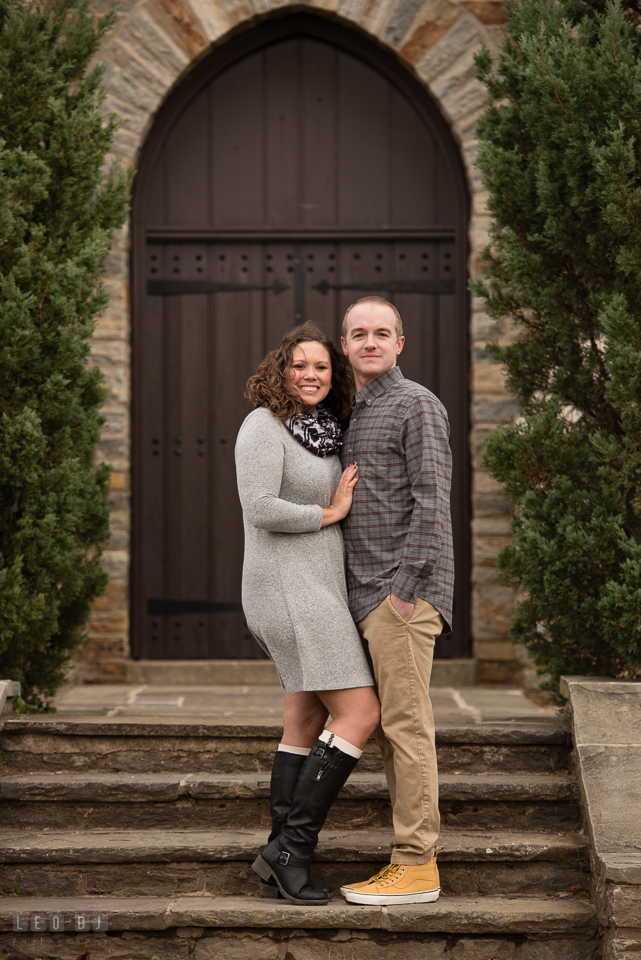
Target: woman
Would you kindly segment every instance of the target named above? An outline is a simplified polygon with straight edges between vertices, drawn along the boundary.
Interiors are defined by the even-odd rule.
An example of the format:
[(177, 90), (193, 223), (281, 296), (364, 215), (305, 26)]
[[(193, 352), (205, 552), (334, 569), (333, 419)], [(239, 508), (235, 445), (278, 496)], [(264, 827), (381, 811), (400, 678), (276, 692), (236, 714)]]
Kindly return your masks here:
[[(244, 611), (249, 628), (274, 661), (285, 690), (283, 736), (274, 761), (271, 784), (272, 833), (254, 868), (264, 881), (260, 892), (304, 905), (328, 903), (329, 889), (311, 884), (310, 861), (329, 808), (355, 766), (368, 739), (378, 724), (380, 709), (361, 641), (348, 609), (340, 521), (349, 511), (358, 468), (354, 463), (341, 474), (338, 453), (343, 441), (339, 420), (348, 420), (350, 409), (350, 379), (346, 360), (315, 324), (309, 322), (287, 333), (278, 348), (267, 355), (247, 385), (247, 397), (258, 406), (241, 425), (236, 446), (237, 479), (244, 520), (245, 540), (242, 593)], [(333, 720), (324, 730), (329, 713)]]

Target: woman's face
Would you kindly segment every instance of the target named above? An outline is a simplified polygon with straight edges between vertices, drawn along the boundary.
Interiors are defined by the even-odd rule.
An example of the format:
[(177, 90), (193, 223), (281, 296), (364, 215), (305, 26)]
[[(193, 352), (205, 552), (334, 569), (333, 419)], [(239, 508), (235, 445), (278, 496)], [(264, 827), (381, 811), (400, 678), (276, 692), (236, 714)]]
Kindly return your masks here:
[(289, 386), (299, 395), (307, 407), (313, 409), (326, 398), (331, 388), (331, 381), (332, 373), (330, 356), (326, 348), (318, 342), (306, 342), (295, 346), (292, 357), (292, 364), (287, 374)]

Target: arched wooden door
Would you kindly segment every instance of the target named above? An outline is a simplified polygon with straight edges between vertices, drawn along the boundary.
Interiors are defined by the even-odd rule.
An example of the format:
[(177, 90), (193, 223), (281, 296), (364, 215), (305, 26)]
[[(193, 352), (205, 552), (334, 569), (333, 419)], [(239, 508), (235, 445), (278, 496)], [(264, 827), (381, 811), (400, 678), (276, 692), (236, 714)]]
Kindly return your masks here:
[(133, 656), (149, 658), (259, 658), (262, 654), (246, 629), (240, 604), (243, 533), (234, 472), (234, 438), (250, 407), (243, 397), (245, 380), (287, 329), (304, 319), (314, 319), (338, 341), (344, 308), (371, 291), (392, 300), (402, 313), (407, 341), (400, 365), (405, 376), (424, 383), (442, 399), (450, 414), (454, 460), (453, 512), (457, 571), (454, 638), (439, 641), (437, 655), (449, 657), (469, 654), (469, 527), (466, 250), (467, 198), (461, 161), (445, 122), (418, 83), (391, 58), (357, 34), (315, 16), (298, 14), (259, 26), (212, 53), (172, 95), (158, 117), (146, 144), (136, 182), (133, 216), (133, 433), (134, 455), (132, 638)]

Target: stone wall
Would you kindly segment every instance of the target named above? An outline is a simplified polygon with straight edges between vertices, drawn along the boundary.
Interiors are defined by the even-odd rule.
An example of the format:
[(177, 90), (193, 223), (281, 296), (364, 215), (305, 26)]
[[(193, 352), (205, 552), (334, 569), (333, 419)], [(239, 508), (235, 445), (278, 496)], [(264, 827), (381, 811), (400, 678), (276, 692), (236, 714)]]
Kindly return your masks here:
[(590, 839), (591, 851), (592, 894), (603, 935), (603, 960), (639, 960), (641, 956), (641, 800), (641, 683), (584, 677), (562, 677), (560, 690), (568, 699), (567, 716), (573, 739), (575, 768), (580, 790), (585, 832)]
[[(425, 86), (448, 121), (462, 152), (471, 196), (470, 274), (477, 276), (481, 249), (487, 241), (488, 220), (486, 199), (475, 163), (477, 147), (475, 132), (477, 119), (486, 106), (486, 89), (476, 80), (473, 56), (484, 43), (496, 50), (504, 16), (499, 0), (320, 0), (311, 3), (291, 5), (293, 9), (313, 9), (357, 26), (397, 55)], [(107, 109), (128, 122), (116, 134), (114, 154), (133, 168), (156, 113), (167, 96), (196, 63), (240, 25), (247, 25), (288, 4), (282, 0), (138, 0), (94, 0), (92, 8), (98, 15), (117, 6), (118, 22), (104, 43), (99, 58), (106, 66)], [(105, 552), (105, 565), (112, 578), (105, 596), (96, 602), (89, 626), (89, 637), (78, 660), (76, 678), (87, 681), (120, 681), (125, 675), (129, 646), (128, 621), (128, 579), (130, 512), (130, 346), (128, 263), (128, 230), (118, 231), (108, 263), (106, 280), (112, 296), (109, 310), (99, 323), (93, 343), (93, 360), (105, 373), (109, 394), (105, 410), (107, 421), (97, 456), (113, 466), (111, 540)], [(481, 303), (474, 301), (471, 308), (471, 429), (473, 518), (472, 522), (474, 654), (478, 662), (478, 680), (496, 683), (512, 678), (516, 663), (507, 630), (514, 603), (513, 593), (498, 582), (495, 567), (497, 553), (508, 541), (510, 517), (500, 488), (480, 466), (485, 438), (500, 420), (513, 414), (513, 404), (504, 391), (501, 369), (492, 364), (484, 348), (488, 339), (505, 338), (508, 333), (486, 317)]]

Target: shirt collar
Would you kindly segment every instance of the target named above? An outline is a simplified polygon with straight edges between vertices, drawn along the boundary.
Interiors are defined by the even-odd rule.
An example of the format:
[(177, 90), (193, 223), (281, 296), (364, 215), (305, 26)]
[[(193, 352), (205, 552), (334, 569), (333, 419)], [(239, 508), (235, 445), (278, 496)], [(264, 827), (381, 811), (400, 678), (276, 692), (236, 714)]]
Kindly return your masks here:
[(378, 397), (385, 393), (394, 383), (404, 378), (399, 366), (394, 366), (361, 389), (355, 396), (353, 404), (363, 402), (369, 405)]

